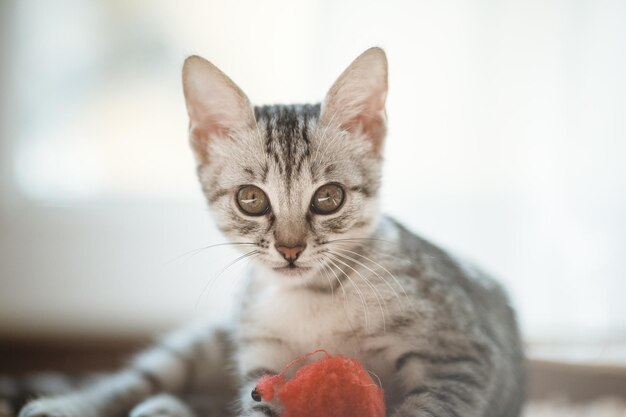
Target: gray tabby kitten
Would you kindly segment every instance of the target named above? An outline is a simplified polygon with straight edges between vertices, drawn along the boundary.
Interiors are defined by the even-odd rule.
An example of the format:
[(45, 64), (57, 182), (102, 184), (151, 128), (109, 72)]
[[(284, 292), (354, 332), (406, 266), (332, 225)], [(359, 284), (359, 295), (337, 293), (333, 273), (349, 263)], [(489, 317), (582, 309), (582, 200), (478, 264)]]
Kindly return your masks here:
[(374, 47), (361, 54), (338, 78), (321, 105), (301, 105), (252, 107), (245, 94), (229, 78), (209, 62), (195, 55), (186, 60), (183, 71), (184, 92), (190, 121), (190, 138), (197, 162), (199, 178), (218, 225), (225, 235), (248, 250), (242, 256), (254, 259), (255, 268), (242, 298), (237, 323), (228, 331), (201, 324), (167, 337), (161, 344), (138, 356), (130, 367), (71, 395), (35, 400), (23, 409), (20, 417), (117, 417), (129, 412), (132, 417), (191, 417), (195, 412), (173, 394), (222, 388), (231, 383), (227, 365), (234, 360), (241, 416), (281, 416), (280, 404), (253, 401), (251, 391), (260, 375), (278, 372), (290, 361), (318, 348), (356, 358), (379, 379), (385, 391), (388, 414), (393, 417), (517, 417), (523, 400), (524, 372), (522, 348), (514, 315), (501, 288), (480, 271), (465, 266), (440, 249), (418, 237), (390, 218), (380, 216), (378, 206), (383, 147), (386, 131), (385, 102), (387, 91), (387, 61), (383, 50)]

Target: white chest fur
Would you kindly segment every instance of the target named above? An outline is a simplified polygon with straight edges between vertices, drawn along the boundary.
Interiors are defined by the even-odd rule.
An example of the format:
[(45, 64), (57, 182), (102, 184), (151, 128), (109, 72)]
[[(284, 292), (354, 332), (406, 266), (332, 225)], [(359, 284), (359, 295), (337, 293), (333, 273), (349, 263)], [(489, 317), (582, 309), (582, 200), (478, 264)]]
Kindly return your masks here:
[[(362, 304), (359, 298), (349, 294), (345, 299), (341, 290), (336, 290), (334, 294), (321, 293), (302, 288), (289, 288), (268, 285), (251, 289), (243, 309), (238, 334), (242, 341), (259, 339), (264, 340), (280, 340), (281, 353), (275, 352), (282, 361), (280, 367), (288, 362), (314, 350), (323, 349), (334, 355), (338, 354), (359, 359), (368, 370), (376, 374), (387, 389), (393, 389), (393, 364), (386, 360), (380, 355), (373, 355), (366, 340), (365, 316)], [(369, 328), (381, 327), (382, 318), (375, 308), (369, 310)], [(267, 355), (257, 351), (244, 353), (241, 357), (245, 362), (255, 362), (249, 355), (256, 357)], [(277, 358), (272, 353), (266, 357)]]
[(321, 348), (327, 349), (331, 352), (354, 355), (359, 353), (356, 349), (356, 343), (351, 343), (352, 333), (351, 323), (357, 318), (352, 310), (349, 300), (345, 301), (340, 293), (330, 294), (322, 294), (305, 289), (268, 287), (256, 294), (244, 312), (244, 333), (261, 337), (274, 337), (283, 340), (295, 351), (304, 353)]

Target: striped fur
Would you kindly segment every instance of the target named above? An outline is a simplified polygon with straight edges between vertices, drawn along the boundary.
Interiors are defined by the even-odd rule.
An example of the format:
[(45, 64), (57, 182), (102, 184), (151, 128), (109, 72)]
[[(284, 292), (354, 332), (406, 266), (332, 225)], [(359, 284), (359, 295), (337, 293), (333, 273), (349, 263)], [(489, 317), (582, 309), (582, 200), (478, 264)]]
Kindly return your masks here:
[[(387, 88), (386, 60), (382, 50), (374, 48), (361, 55), (339, 78), (321, 105), (268, 106), (252, 108), (240, 89), (213, 65), (197, 57), (188, 59), (184, 72), (185, 93), (191, 122), (190, 135), (198, 166), (199, 178), (217, 224), (225, 235), (249, 248), (240, 259), (254, 258), (255, 270), (248, 279), (236, 319), (226, 332), (203, 325), (175, 334), (150, 351), (139, 356), (129, 368), (96, 385), (69, 396), (37, 400), (22, 411), (22, 417), (115, 417), (131, 411), (131, 417), (191, 416), (194, 412), (171, 395), (152, 396), (164, 392), (176, 394), (227, 386), (229, 366), (239, 389), (238, 416), (279, 416), (282, 410), (279, 403), (258, 403), (250, 396), (256, 380), (265, 373), (275, 373), (292, 359), (319, 348), (357, 358), (381, 381), (390, 417), (516, 417), (521, 409), (524, 387), (524, 360), (514, 314), (498, 284), (476, 268), (470, 267), (378, 212), (383, 140), (385, 129), (384, 101)], [(346, 197), (342, 207), (334, 214), (320, 215), (311, 210), (311, 199), (317, 188), (328, 183), (341, 184)], [(262, 216), (248, 216), (237, 207), (236, 197), (239, 186), (254, 184), (266, 193), (272, 207)], [(305, 248), (297, 260), (287, 262), (275, 248), (280, 245)]]

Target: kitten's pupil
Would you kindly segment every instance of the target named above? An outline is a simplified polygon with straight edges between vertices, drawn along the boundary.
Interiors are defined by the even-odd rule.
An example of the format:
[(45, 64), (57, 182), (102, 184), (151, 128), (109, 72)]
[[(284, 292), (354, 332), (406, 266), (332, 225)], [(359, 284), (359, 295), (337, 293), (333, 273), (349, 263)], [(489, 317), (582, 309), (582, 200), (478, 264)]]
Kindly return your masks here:
[(336, 201), (334, 197), (329, 194), (331, 193), (326, 193), (326, 195), (327, 196), (318, 198), (318, 202), (325, 202), (329, 200), (331, 200), (334, 205), (337, 205)]

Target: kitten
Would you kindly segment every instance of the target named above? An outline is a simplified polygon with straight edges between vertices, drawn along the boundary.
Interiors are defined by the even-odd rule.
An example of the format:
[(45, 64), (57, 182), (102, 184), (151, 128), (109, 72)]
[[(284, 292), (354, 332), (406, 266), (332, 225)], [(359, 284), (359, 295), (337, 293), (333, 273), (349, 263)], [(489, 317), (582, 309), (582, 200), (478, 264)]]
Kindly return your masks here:
[(232, 382), (227, 365), (234, 360), (240, 416), (280, 416), (280, 404), (255, 402), (250, 394), (259, 376), (280, 371), (287, 362), (317, 348), (356, 358), (381, 380), (390, 417), (517, 417), (523, 400), (524, 375), (523, 354), (514, 315), (501, 288), (478, 270), (465, 266), (440, 249), (418, 237), (393, 220), (378, 213), (383, 144), (386, 132), (387, 57), (380, 48), (371, 48), (359, 56), (338, 78), (321, 105), (288, 105), (252, 107), (245, 94), (214, 65), (195, 55), (186, 60), (183, 70), (183, 86), (190, 123), (190, 139), (197, 163), (200, 182), (221, 232), (245, 249), (242, 256), (254, 259), (255, 267), (242, 298), (236, 324), (227, 331), (202, 324), (169, 336), (161, 344), (138, 356), (130, 367), (74, 394), (32, 401), (21, 411), (21, 417), (114, 417), (129, 413), (134, 417), (192, 417), (193, 410), (173, 394), (227, 387)]

